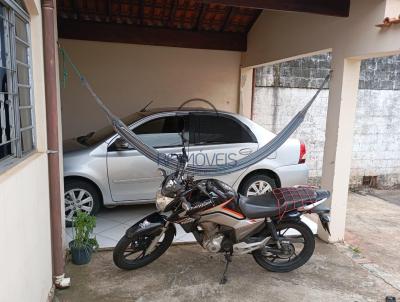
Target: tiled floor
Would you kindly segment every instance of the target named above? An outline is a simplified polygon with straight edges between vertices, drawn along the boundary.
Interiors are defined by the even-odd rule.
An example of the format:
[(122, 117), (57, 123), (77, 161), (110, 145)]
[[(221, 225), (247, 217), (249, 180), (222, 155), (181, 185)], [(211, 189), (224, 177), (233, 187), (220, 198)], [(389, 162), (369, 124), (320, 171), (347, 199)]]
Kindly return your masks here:
[[(99, 213), (97, 215), (96, 226), (94, 233), (101, 248), (114, 247), (121, 237), (122, 237), (126, 230), (136, 222), (150, 213), (155, 211), (155, 205), (136, 205), (134, 206), (121, 206), (110, 209), (104, 209)], [(174, 240), (176, 242), (190, 242), (195, 241), (193, 235), (187, 233), (179, 226), (177, 226), (177, 234)], [(68, 241), (72, 240), (72, 228), (66, 228), (66, 237)]]
[[(94, 233), (101, 248), (105, 248), (114, 247), (121, 237), (122, 237), (126, 230), (136, 222), (150, 213), (155, 211), (155, 205), (136, 205), (134, 206), (121, 206), (110, 209), (104, 209), (97, 215), (96, 226)], [(186, 233), (178, 224), (177, 229), (177, 234), (173, 242), (191, 242), (196, 241), (191, 233)], [(304, 217), (303, 220), (311, 229), (315, 235), (318, 226), (312, 221)], [(66, 236), (69, 242), (72, 238), (72, 228), (66, 228)]]

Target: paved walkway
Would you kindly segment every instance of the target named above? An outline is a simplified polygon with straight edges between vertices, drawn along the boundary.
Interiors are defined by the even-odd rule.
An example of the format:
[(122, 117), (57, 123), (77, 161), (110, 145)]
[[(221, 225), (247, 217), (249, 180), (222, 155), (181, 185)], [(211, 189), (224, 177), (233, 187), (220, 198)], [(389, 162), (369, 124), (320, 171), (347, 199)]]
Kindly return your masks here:
[(218, 282), (224, 267), (222, 255), (207, 253), (196, 245), (180, 245), (171, 247), (166, 253), (151, 265), (135, 271), (123, 271), (114, 266), (112, 259), (112, 252), (100, 252), (96, 254), (89, 265), (83, 266), (67, 265), (67, 275), (72, 277), (72, 284), (70, 288), (56, 292), (56, 301), (180, 301), (270, 301), (277, 302), (298, 301), (349, 302), (360, 301), (384, 301), (386, 295), (396, 295), (400, 298), (400, 293), (382, 280), (357, 264), (344, 254), (334, 245), (329, 245), (318, 241), (315, 254), (307, 264), (294, 272), (281, 274), (268, 272), (258, 266), (250, 255), (238, 256), (234, 258), (228, 273), (228, 283), (221, 286)]
[(358, 261), (365, 267), (369, 269), (400, 290), (400, 262), (399, 258), (400, 244), (400, 191), (390, 191), (389, 193), (379, 192), (383, 196), (390, 196), (391, 200), (387, 201), (370, 195), (350, 194), (348, 204), (345, 241), (349, 245), (359, 254)]

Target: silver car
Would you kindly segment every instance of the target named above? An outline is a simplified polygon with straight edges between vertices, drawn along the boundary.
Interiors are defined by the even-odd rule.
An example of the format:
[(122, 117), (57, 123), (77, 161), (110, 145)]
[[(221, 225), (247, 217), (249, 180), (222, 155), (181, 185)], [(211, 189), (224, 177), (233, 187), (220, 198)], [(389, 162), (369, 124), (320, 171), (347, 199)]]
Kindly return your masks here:
[[(65, 209), (66, 221), (69, 225), (75, 213), (78, 209), (94, 214), (102, 207), (113, 207), (117, 205), (149, 203), (153, 202), (162, 179), (157, 170), (158, 166), (131, 147), (114, 132), (110, 126), (98, 131), (64, 142)], [(215, 165), (234, 164), (234, 161), (246, 156), (255, 151), (273, 138), (274, 134), (268, 131), (247, 118), (234, 113), (212, 111), (207, 109), (193, 108), (181, 110), (174, 108), (163, 108), (134, 113), (123, 120), (146, 143), (167, 154), (180, 153), (182, 145), (182, 129), (186, 135), (190, 163), (198, 165)], [(285, 144), (267, 158), (248, 168), (234, 173), (216, 177), (230, 185), (244, 195), (261, 195), (275, 187), (291, 186), (307, 183), (308, 169), (305, 163), (305, 145), (296, 139), (289, 139)]]

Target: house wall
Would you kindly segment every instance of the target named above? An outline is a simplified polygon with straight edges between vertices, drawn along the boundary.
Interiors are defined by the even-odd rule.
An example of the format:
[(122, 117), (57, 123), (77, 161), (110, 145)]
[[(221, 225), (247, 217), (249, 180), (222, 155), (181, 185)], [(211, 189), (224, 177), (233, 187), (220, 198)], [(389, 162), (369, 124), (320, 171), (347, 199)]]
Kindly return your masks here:
[(12, 169), (0, 175), (0, 200), (2, 207), (0, 214), (0, 238), (2, 246), (0, 253), (0, 280), (0, 301), (46, 301), (52, 285), (51, 241), (50, 237), (49, 204), (47, 158), (46, 154), (36, 153)]
[[(400, 184), (400, 134), (397, 126), (400, 122), (400, 107), (397, 102), (400, 97), (400, 55), (380, 58), (364, 60), (361, 65), (361, 70), (355, 123), (354, 128), (348, 131), (354, 131), (354, 138), (350, 179), (350, 185), (354, 187), (362, 185), (363, 176), (378, 176), (378, 186), (389, 187)], [(279, 132), (316, 92), (330, 68), (330, 53), (286, 62), (279, 64), (264, 66), (256, 69), (254, 102), (253, 107), (253, 119), (266, 128), (274, 132)], [(322, 167), (325, 138), (325, 130), (328, 105), (328, 90), (325, 89), (309, 112), (306, 119), (293, 136), (305, 141), (308, 150), (307, 157), (307, 164), (310, 169), (310, 183), (319, 184), (322, 173)]]
[[(74, 62), (89, 81), (97, 93), (111, 110), (121, 117), (139, 110), (149, 102), (153, 101), (150, 107), (178, 106), (184, 101), (194, 97), (209, 99), (218, 109), (237, 112), (238, 108), (240, 57), (240, 52), (191, 49), (85, 41), (71, 40), (61, 40), (61, 44), (67, 51)], [(105, 116), (95, 104), (93, 99), (81, 85), (68, 65), (69, 75), (64, 89), (61, 87), (61, 95), (64, 139), (84, 134), (97, 129), (108, 123)], [(60, 69), (63, 63), (60, 56)]]
[(380, 0), (351, 0), (350, 13), (349, 18), (335, 17), (303, 13), (298, 13), (266, 10), (262, 13), (248, 34), (248, 44), (247, 50), (242, 56), (242, 67), (253, 67), (261, 64), (278, 62), (282, 60), (295, 59), (303, 56), (334, 49), (337, 57), (360, 58), (376, 57), (398, 53), (400, 49), (400, 40), (396, 39), (400, 31), (399, 27), (392, 27), (388, 30), (381, 30), (374, 25), (381, 22), (385, 16), (395, 17), (398, 13), (396, 5), (388, 5), (389, 2), (397, 3), (400, 1)]
[(0, 212), (0, 240), (2, 248), (0, 250), (0, 301), (46, 301), (52, 286), (52, 274), (48, 183), (48, 172), (46, 148), (46, 126), (43, 69), (42, 30), (42, 18), (40, 12), (40, 0), (26, 2), (31, 17), (32, 63), (33, 77), (37, 151), (12, 166), (0, 171), (0, 201), (2, 208)]

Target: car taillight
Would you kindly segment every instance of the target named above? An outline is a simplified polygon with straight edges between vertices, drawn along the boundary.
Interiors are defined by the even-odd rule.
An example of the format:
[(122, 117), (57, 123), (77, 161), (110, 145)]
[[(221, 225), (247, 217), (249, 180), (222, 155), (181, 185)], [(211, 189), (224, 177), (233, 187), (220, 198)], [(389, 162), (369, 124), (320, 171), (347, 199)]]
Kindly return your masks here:
[(305, 143), (301, 141), (300, 144), (300, 151), (299, 160), (299, 164), (305, 163), (306, 161), (306, 148)]

